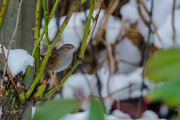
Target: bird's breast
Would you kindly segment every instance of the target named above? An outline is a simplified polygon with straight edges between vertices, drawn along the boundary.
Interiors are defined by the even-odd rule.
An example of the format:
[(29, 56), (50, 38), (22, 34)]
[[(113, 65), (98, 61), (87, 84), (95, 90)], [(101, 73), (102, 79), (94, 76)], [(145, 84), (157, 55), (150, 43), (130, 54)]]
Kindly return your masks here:
[(57, 63), (56, 69), (52, 70), (55, 72), (59, 72), (67, 68), (70, 64), (72, 62), (73, 56), (72, 54), (67, 54), (69, 55), (65, 55), (61, 57), (61, 63), (60, 61), (58, 65)]

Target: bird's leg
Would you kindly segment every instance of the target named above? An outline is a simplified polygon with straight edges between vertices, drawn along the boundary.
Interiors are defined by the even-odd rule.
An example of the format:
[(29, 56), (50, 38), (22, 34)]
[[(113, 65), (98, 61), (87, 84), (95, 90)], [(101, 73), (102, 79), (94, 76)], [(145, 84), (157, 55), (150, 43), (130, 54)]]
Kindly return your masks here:
[(59, 91), (58, 86), (57, 87), (58, 83), (57, 85), (54, 78), (54, 72), (52, 72), (54, 84), (58, 91)]

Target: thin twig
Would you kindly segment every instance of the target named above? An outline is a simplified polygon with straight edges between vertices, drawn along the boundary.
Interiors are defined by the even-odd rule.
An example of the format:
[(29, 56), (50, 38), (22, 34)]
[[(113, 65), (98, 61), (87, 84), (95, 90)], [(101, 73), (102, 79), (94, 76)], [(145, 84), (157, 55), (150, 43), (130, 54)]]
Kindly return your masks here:
[[(152, 23), (150, 19), (149, 23), (149, 28), (148, 35), (147, 44), (146, 45), (145, 52), (144, 57), (145, 55), (144, 59), (143, 68), (143, 72), (144, 74), (146, 63), (148, 58), (149, 50), (150, 37), (151, 31), (151, 23)], [(142, 107), (141, 106), (142, 96), (142, 92), (144, 88), (144, 80), (145, 78), (143, 74), (143, 77), (141, 85), (141, 94), (139, 98), (138, 104), (138, 108)], [(154, 0), (151, 0), (151, 9), (149, 13), (150, 18), (152, 17), (153, 5)], [(137, 111), (137, 117), (139, 115), (139, 111)]]
[(121, 59), (116, 62), (120, 63), (118, 62), (123, 62), (131, 65), (136, 67), (140, 67), (138, 64), (132, 63)]
[[(19, 19), (20, 13), (20, 11), (22, 3), (23, 0), (21, 0), (20, 4), (19, 2), (18, 13), (17, 18), (16, 25), (13, 35), (9, 44), (9, 45), (7, 53), (7, 58), (5, 60), (5, 66), (4, 71), (2, 79), (1, 86), (3, 84), (4, 78), (6, 71), (6, 69), (9, 67), (5, 67), (8, 66), (7, 62), (10, 49), (12, 43), (16, 33), (18, 26)], [(13, 84), (14, 84), (14, 83), (13, 82)]]
[[(138, 0), (138, 4), (139, 2), (143, 7), (149, 18), (152, 25), (153, 25), (154, 29), (154, 31), (153, 31), (157, 36), (159, 40), (163, 47), (164, 45), (161, 38), (160, 37), (157, 31), (157, 28), (152, 18), (149, 14), (148, 10), (144, 3), (140, 0)], [(152, 31), (152, 30), (151, 29), (151, 31)]]
[(7, 59), (6, 60), (8, 59), (9, 51), (14, 38), (17, 31), (19, 21), (20, 11), (22, 3), (23, 0), (21, 0), (20, 4), (19, 2), (18, 13), (17, 18), (16, 25), (13, 35), (9, 44), (7, 55)]
[[(109, 66), (110, 71), (109, 78), (108, 76), (107, 89), (108, 94), (111, 98), (109, 86), (110, 78), (114, 71), (114, 64), (112, 63), (113, 59), (112, 61), (113, 58), (111, 46), (109, 40), (107, 40), (107, 45), (106, 45), (108, 53), (109, 63), (110, 68)], [(109, 7), (109, 10), (106, 15), (105, 17), (105, 21), (104, 21), (103, 25), (104, 27), (106, 23), (109, 16), (110, 15), (113, 13), (117, 6), (119, 2), (119, 0), (115, 0), (111, 7), (110, 9)]]
[(90, 30), (89, 35), (88, 34), (85, 50), (90, 41), (92, 37), (92, 35), (96, 26), (98, 17), (99, 17), (100, 12), (102, 7), (103, 1), (104, 0), (101, 0), (100, 5), (99, 3), (99, 8), (96, 14), (96, 15), (93, 20), (93, 23)]
[(172, 17), (172, 22), (173, 34), (173, 40), (175, 44), (175, 38), (176, 34), (174, 22), (174, 16), (175, 6), (176, 0), (174, 0), (173, 4)]
[(10, 71), (10, 70), (7, 63), (4, 52), (3, 46), (1, 46), (1, 50), (4, 63), (7, 64), (6, 67), (8, 74), (9, 77), (11, 81), (14, 85), (15, 87), (16, 85), (16, 83), (15, 83)]
[[(111, 95), (111, 96), (117, 93), (130, 87), (133, 85), (135, 85), (135, 83), (131, 84), (130, 85), (123, 88), (117, 90), (109, 94)], [(110, 97), (109, 95), (107, 96), (102, 98), (102, 99), (106, 99)]]

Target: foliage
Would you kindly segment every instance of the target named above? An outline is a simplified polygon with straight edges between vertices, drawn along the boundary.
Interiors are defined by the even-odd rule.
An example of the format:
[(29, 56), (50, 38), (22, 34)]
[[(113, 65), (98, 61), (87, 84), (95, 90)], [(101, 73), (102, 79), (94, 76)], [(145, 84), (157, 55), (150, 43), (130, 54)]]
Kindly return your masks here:
[[(33, 120), (37, 120), (41, 119), (46, 120), (52, 119), (50, 120), (56, 120), (60, 118), (66, 114), (75, 112), (75, 110), (77, 110), (80, 105), (81, 101), (77, 99), (73, 100), (69, 100), (59, 99), (60, 100), (55, 100), (48, 102), (47, 102), (40, 106), (38, 111), (36, 112), (34, 117)], [(91, 100), (91, 105), (90, 109), (89, 120), (104, 120), (104, 108), (100, 100), (94, 97), (92, 97)]]
[(64, 115), (68, 113), (74, 112), (80, 104), (80, 100), (68, 100), (58, 99), (60, 100), (55, 100), (48, 102), (47, 102), (41, 106), (40, 107), (38, 111), (36, 113), (33, 119), (34, 120), (41, 120), (39, 119), (46, 120), (56, 120), (60, 118)]
[(180, 96), (179, 92), (180, 88), (179, 89), (180, 83), (180, 76), (179, 72), (180, 68), (180, 58), (179, 54), (180, 52), (180, 48), (171, 48), (169, 49), (160, 51), (152, 56), (148, 61), (146, 67), (146, 71), (145, 76), (146, 76), (151, 80), (155, 82), (162, 82), (162, 81), (166, 82), (165, 84), (159, 87), (154, 89), (148, 96), (147, 98), (150, 100), (155, 101), (160, 100), (164, 101), (167, 105), (174, 107), (180, 104)]
[(104, 115), (103, 106), (101, 102), (97, 99), (94, 97), (92, 97), (91, 102), (91, 106), (90, 111), (89, 120), (104, 120)]

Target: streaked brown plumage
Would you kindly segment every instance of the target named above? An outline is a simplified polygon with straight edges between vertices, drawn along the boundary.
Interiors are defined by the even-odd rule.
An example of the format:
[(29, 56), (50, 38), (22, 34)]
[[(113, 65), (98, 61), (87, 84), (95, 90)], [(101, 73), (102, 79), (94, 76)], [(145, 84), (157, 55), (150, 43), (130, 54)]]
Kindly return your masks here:
[(63, 57), (59, 55), (57, 51), (58, 50), (54, 51), (53, 51), (50, 56), (48, 62), (46, 66), (47, 69), (50, 70), (57, 69), (57, 68), (59, 65), (59, 60)]
[(72, 61), (73, 57), (73, 52), (75, 49), (73, 45), (69, 44), (65, 44), (58, 49), (52, 52), (47, 63), (46, 67), (49, 71), (54, 72), (59, 72), (63, 70), (69, 66)]
[(53, 76), (53, 78), (55, 86), (57, 86), (56, 82), (55, 84), (54, 76), (54, 72), (59, 72), (67, 68), (71, 63), (73, 59), (73, 52), (75, 49), (75, 47), (71, 44), (65, 44), (58, 49), (52, 52), (47, 63), (46, 67), (48, 71), (52, 72)]

